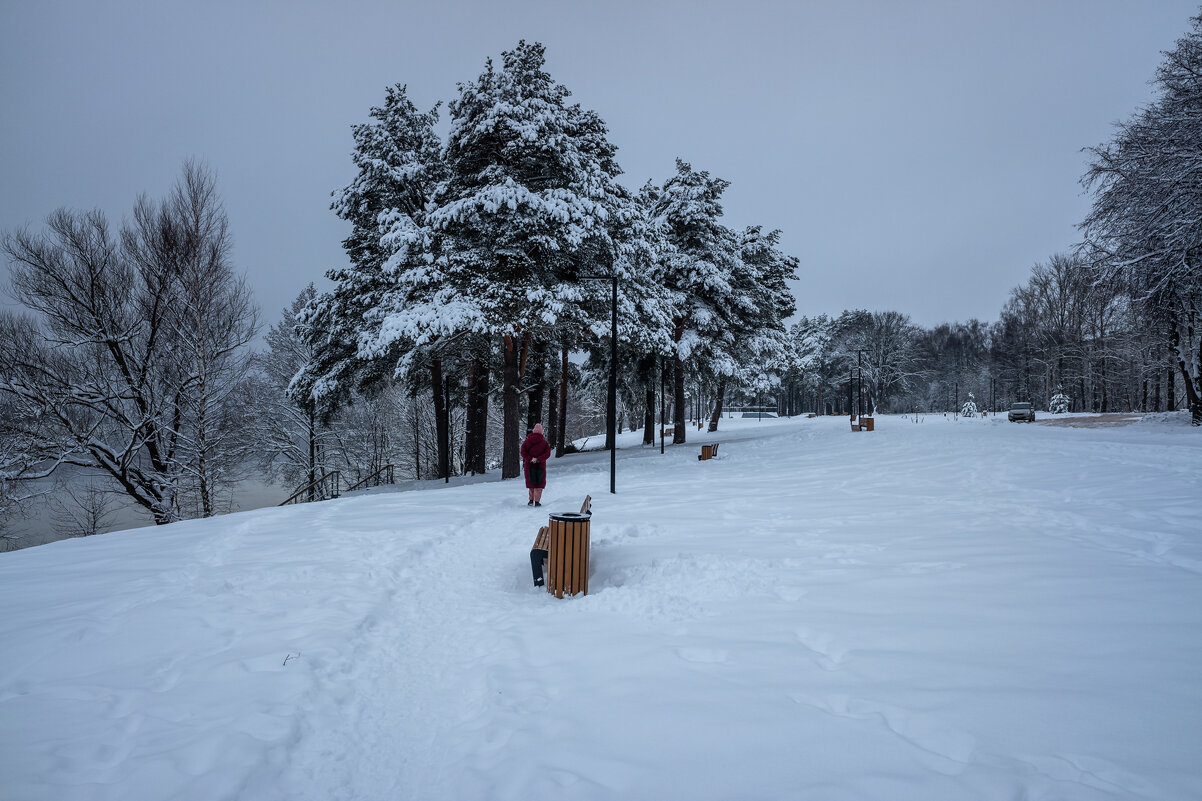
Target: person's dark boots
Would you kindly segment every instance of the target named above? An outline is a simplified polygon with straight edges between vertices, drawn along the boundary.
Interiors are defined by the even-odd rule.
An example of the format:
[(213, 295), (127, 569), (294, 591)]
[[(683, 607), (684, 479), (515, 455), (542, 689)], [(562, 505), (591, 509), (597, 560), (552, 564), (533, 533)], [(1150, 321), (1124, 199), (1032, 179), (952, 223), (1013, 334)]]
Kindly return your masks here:
[(541, 502), (537, 502), (537, 501), (533, 504), (537, 507), (541, 507)]
[(532, 500), (534, 499), (532, 499), (528, 501), (528, 506), (534, 505), (536, 503)]

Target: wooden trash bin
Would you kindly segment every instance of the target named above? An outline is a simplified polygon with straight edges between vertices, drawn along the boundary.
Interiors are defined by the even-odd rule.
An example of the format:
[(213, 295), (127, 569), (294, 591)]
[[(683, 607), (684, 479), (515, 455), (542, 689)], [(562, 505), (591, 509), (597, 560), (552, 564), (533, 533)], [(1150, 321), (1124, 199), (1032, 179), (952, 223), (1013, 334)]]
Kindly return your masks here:
[(864, 416), (860, 418), (861, 420), (861, 424), (866, 431), (874, 431), (874, 417)]
[(698, 459), (703, 461), (712, 459), (716, 455), (716, 451), (718, 446), (717, 444), (701, 445), (701, 453), (698, 458)]
[(588, 588), (591, 515), (569, 512), (549, 515), (549, 548), (545, 581), (547, 590), (560, 599), (566, 595), (587, 594)]

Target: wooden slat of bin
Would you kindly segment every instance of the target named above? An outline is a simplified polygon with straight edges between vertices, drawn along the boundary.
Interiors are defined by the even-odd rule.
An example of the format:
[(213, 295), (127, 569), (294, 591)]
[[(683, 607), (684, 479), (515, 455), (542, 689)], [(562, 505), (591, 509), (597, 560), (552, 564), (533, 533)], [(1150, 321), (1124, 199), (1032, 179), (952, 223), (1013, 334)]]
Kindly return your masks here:
[(562, 598), (564, 555), (564, 533), (561, 527), (551, 527), (550, 576), (547, 586), (549, 592), (553, 593)]
[(548, 576), (546, 582), (547, 590), (561, 599), (565, 594), (572, 595), (583, 593), (587, 594), (589, 565), (590, 535), (588, 520), (564, 521), (552, 519), (550, 523), (550, 558)]
[(579, 534), (576, 524), (569, 524), (566, 528), (567, 540), (566, 557), (568, 561), (567, 568), (567, 580), (563, 591), (570, 595), (574, 595), (578, 591), (579, 583)]
[(572, 540), (571, 533), (568, 527), (561, 524), (559, 534), (560, 538), (559, 542), (560, 562), (561, 566), (560, 577), (556, 594), (557, 598), (563, 598), (566, 591), (570, 595), (570, 588), (572, 557)]
[(547, 569), (545, 577), (545, 587), (548, 592), (554, 593), (556, 585), (556, 568), (558, 561), (558, 550), (555, 546), (555, 534), (549, 532), (549, 545)]
[(584, 564), (581, 569), (584, 575), (581, 578), (581, 592), (588, 596), (589, 592), (589, 554), (594, 551), (589, 541), (592, 535), (588, 532), (584, 532), (583, 541), (584, 539), (584, 558), (580, 561)]

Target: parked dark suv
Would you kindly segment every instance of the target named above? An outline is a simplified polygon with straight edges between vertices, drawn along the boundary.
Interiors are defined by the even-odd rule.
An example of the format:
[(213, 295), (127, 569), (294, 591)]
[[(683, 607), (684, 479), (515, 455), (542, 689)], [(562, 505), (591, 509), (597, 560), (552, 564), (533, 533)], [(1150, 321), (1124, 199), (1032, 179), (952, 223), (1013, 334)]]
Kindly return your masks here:
[(1031, 422), (1035, 422), (1035, 412), (1032, 404), (1028, 402), (1018, 402), (1012, 404), (1011, 408), (1008, 413), (1008, 420), (1012, 422), (1021, 422), (1019, 421)]

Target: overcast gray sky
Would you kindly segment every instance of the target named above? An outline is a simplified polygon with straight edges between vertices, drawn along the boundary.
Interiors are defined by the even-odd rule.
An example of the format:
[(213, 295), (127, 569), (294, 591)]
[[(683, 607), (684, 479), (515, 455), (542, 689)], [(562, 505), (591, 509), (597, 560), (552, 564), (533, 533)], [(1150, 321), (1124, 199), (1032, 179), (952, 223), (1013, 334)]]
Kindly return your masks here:
[(341, 262), (345, 227), (329, 209), (329, 193), (352, 178), (350, 125), (363, 121), (391, 83), (406, 83), (419, 106), (453, 98), (456, 86), (522, 38), (546, 44), (549, 72), (607, 121), (630, 187), (670, 176), (676, 155), (731, 182), (724, 208), (732, 228), (755, 223), (784, 230), (784, 247), (800, 259), (799, 313), (837, 313), (844, 308), (899, 309), (924, 325), (972, 317), (994, 320), (1010, 289), (1025, 279), (1033, 263), (1072, 246), (1089, 201), (1078, 184), (1086, 159), (1080, 148), (1107, 140), (1113, 123), (1150, 98), (1153, 70), (1199, 9), (1195, 1), (889, 2), (404, 2), (20, 2), (0, 0), (0, 230), (38, 223), (55, 207), (102, 208), (117, 222), (141, 192), (165, 195), (186, 158), (197, 156), (216, 171), (236, 242), (236, 263), (248, 274), (269, 323), (310, 279), (325, 287), (324, 270)]

